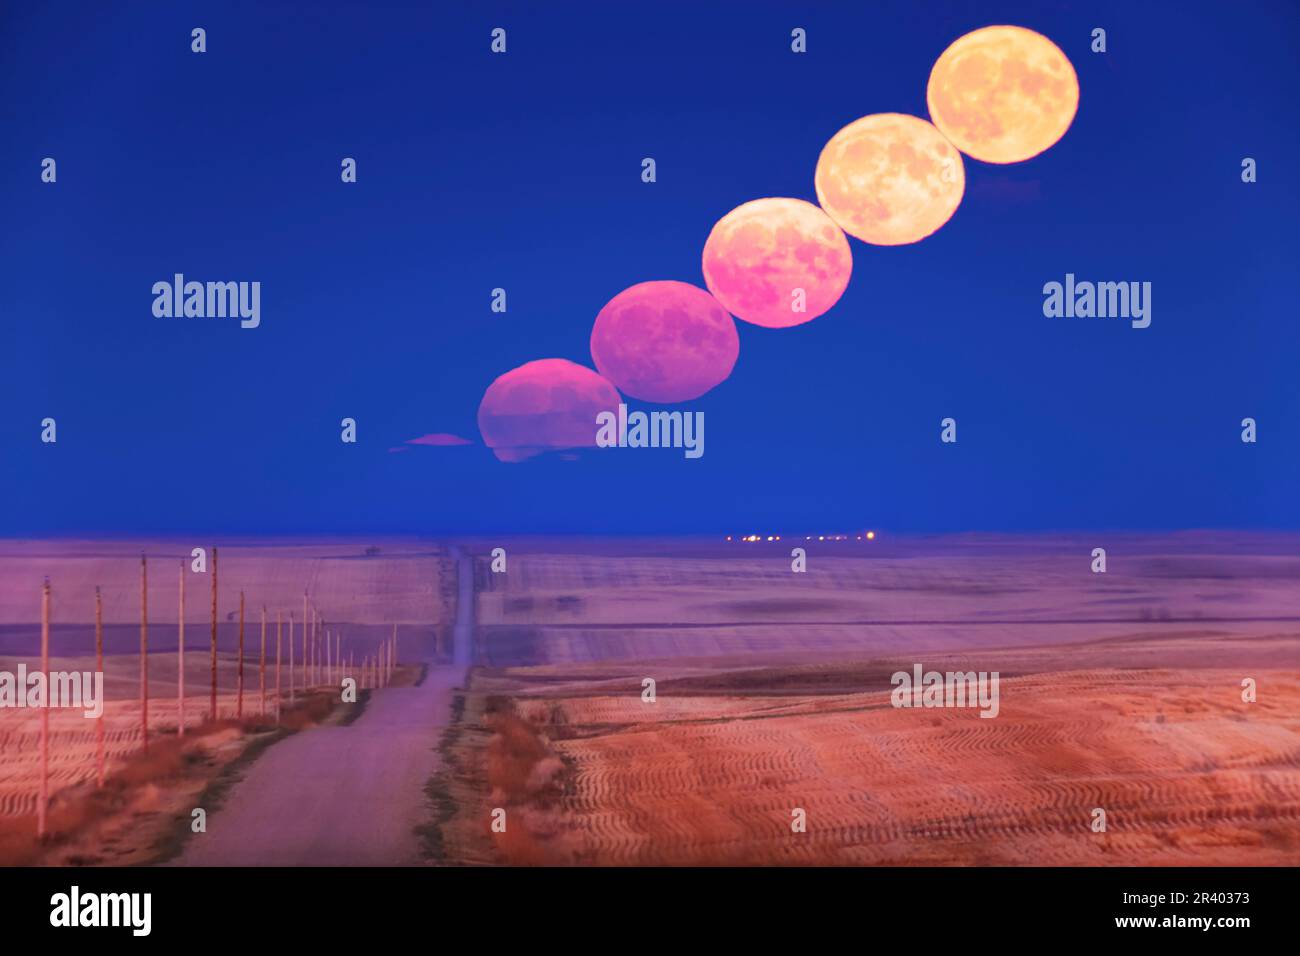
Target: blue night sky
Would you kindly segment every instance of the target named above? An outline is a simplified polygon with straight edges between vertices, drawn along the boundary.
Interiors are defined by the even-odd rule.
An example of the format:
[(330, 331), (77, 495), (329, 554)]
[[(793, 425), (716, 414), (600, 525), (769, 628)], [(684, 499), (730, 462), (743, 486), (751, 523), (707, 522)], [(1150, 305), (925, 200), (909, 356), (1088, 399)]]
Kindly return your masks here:
[[(1300, 527), (1300, 336), (1295, 313), (1300, 13), (1293, 3), (844, 2), (768, 3), (6, 3), (0, 13), (0, 320), (1, 534), (831, 531), (870, 526), (898, 531)], [(588, 365), (591, 322), (606, 300), (637, 281), (674, 278), (702, 286), (700, 251), (713, 222), (743, 201), (770, 195), (814, 200), (813, 169), (822, 146), (842, 125), (871, 112), (926, 114), (925, 83), (937, 55), (963, 32), (996, 22), (1042, 31), (1069, 55), (1080, 77), (1081, 108), (1065, 139), (1035, 160), (1004, 167), (966, 160), (967, 194), (950, 223), (920, 244), (884, 249), (853, 240), (854, 279), (832, 312), (798, 329), (768, 330), (740, 323), (741, 355), (731, 379), (688, 407), (707, 415), (705, 457), (649, 449), (501, 464), (480, 442), (474, 415), (493, 378), (530, 359), (561, 356)], [(193, 279), (261, 281), (262, 327), (243, 331), (234, 320), (155, 319), (150, 286), (178, 271)], [(1153, 324), (1043, 317), (1042, 286), (1070, 272), (1082, 279), (1151, 281)], [(426, 432), (457, 432), (475, 446), (387, 450)], [(958, 419), (958, 444), (939, 443), (942, 417)], [(341, 157), (357, 158), (359, 183), (340, 183)], [(489, 32), (507, 28), (509, 53), (492, 56)], [(358, 420), (358, 444), (338, 440), (343, 416)], [(1259, 443), (1239, 441), (1244, 416), (1259, 420)], [(808, 54), (790, 53), (790, 30), (808, 30)], [(43, 157), (58, 160), (58, 184), (39, 182)], [(40, 443), (40, 421), (57, 418), (58, 444)], [(509, 312), (490, 312), (491, 289), (507, 288)], [(207, 29), (208, 53), (189, 52), (194, 26)], [(1258, 159), (1259, 183), (1240, 182), (1245, 156)], [(1108, 53), (1089, 52), (1095, 26), (1108, 30)], [(644, 156), (657, 159), (658, 183), (640, 182)]]

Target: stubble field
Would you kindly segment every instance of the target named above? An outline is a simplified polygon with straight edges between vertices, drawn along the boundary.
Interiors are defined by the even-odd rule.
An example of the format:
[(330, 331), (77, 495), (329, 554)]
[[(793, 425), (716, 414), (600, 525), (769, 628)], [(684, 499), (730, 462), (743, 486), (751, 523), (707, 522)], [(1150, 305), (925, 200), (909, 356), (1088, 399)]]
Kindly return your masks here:
[[(459, 771), (442, 784), (457, 809), (442, 826), (447, 857), (511, 863), (687, 865), (1293, 865), (1300, 862), (1300, 570), (1293, 542), (1272, 536), (1127, 537), (1104, 576), (1089, 572), (1089, 551), (1069, 540), (955, 540), (896, 550), (810, 552), (808, 575), (791, 574), (787, 549), (698, 549), (682, 561), (665, 555), (519, 549), (507, 575), (481, 574), (479, 652), (492, 664), (477, 671), (457, 736), (445, 744)], [(1000, 672), (1000, 710), (991, 720), (968, 708), (897, 709), (890, 703), (891, 675), (920, 663), (928, 670)], [(497, 806), (507, 811), (507, 832), (493, 832), (489, 814)], [(1257, 687), (1254, 702), (1242, 700), (1246, 677)], [(655, 680), (653, 703), (643, 697), (645, 679)]]

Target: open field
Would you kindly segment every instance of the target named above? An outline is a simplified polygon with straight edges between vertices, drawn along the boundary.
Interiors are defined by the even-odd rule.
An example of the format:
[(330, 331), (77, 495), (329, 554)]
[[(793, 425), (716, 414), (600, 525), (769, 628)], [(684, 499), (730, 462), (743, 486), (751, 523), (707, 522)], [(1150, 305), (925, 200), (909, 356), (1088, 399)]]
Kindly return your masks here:
[[(93, 670), (93, 586), (105, 591), (106, 750), (111, 787), (94, 792), (95, 722), (70, 711), (51, 714), (52, 844), (38, 849), (46, 863), (148, 862), (174, 843), (175, 818), (246, 755), (275, 743), (232, 791), (222, 827), (177, 858), (185, 863), (397, 864), (429, 859), (442, 863), (764, 865), (1272, 865), (1300, 863), (1300, 538), (1278, 535), (1106, 536), (1108, 572), (1090, 573), (1091, 539), (972, 537), (808, 544), (808, 572), (791, 573), (788, 542), (529, 540), (467, 543), (473, 562), (427, 544), (382, 541), (220, 546), (219, 724), (202, 723), (209, 689), (209, 577), (193, 574), (187, 596), (187, 739), (176, 740), (176, 569), (187, 548), (174, 543), (0, 543), (0, 670), (37, 667), (40, 579), (54, 586), (53, 669)], [(301, 612), (300, 579), (314, 581), (311, 600), (358, 658), (397, 628), (405, 662), (448, 662), (452, 637), (474, 666), (465, 690), (458, 667), (429, 668), (429, 681), (385, 691), (350, 724), (318, 692), (291, 742), (257, 719), (261, 604), (269, 606), (267, 689), (274, 687), (274, 610)], [(0, 709), (0, 857), (32, 862), (39, 712)], [(891, 677), (914, 669), (999, 673), (999, 713), (986, 720), (972, 707), (895, 708)], [(140, 754), (138, 553), (150, 553), (150, 755)], [(239, 588), (247, 590), (244, 722), (233, 721)], [(489, 571), (488, 545), (508, 548), (509, 573)], [(295, 632), (295, 682), (301, 688), (301, 630)], [(493, 809), (507, 810), (506, 832), (489, 828)], [(1105, 810), (1106, 831), (1093, 832), (1094, 811)], [(1256, 700), (1243, 700), (1243, 679), (1255, 682)], [(289, 686), (286, 627), (281, 689)], [(655, 700), (642, 698), (645, 679), (654, 680)]]
[[(439, 570), (443, 554), (427, 542), (362, 539), (301, 545), (276, 541), (218, 542), (218, 647), (233, 651), (237, 645), (238, 592), (246, 592), (246, 637), (258, 634), (260, 608), (267, 607), (273, 632), (276, 612), (301, 620), (304, 590), (330, 627), (371, 628), (377, 636), (394, 623), (427, 629), (440, 613)], [(189, 567), (191, 547), (205, 546), (211, 566), (211, 542), (186, 540), (70, 541), (0, 541), (0, 655), (30, 653), (39, 646), (39, 588), (46, 576), (54, 588), (55, 654), (63, 648), (93, 648), (94, 588), (102, 588), (106, 653), (134, 651), (139, 641), (139, 560), (142, 550), (149, 558), (150, 646), (162, 650), (176, 650), (179, 569), (182, 561)], [(207, 646), (210, 632), (210, 573), (186, 573), (186, 647)], [(378, 554), (365, 555), (366, 547), (378, 547)], [(421, 631), (422, 642), (432, 635)]]
[[(40, 586), (47, 576), (52, 586), (51, 670), (94, 672), (94, 589), (102, 588), (104, 615), (104, 732), (107, 778), (129, 781), (129, 798), (115, 787), (114, 813), (154, 818), (177, 801), (193, 795), (250, 746), (275, 736), (274, 705), (277, 609), (282, 616), (281, 683), (288, 727), (311, 726), (324, 715), (303, 710), (302, 602), (304, 589), (330, 631), (341, 635), (342, 657), (356, 660), (351, 675), (360, 679), (360, 663), (397, 630), (400, 655), (407, 660), (437, 660), (450, 633), (448, 606), (455, 596), (443, 552), (427, 543), (386, 540), (296, 544), (262, 541), (219, 545), (217, 682), (219, 724), (209, 723), (211, 574), (189, 572), (189, 541), (0, 542), (0, 671), (40, 670)], [(75, 709), (50, 711), (50, 813), (56, 845), (74, 843), (86, 859), (104, 858), (86, 843), (84, 812), (68, 809), (85, 804), (95, 785), (96, 720)], [(39, 709), (0, 708), (0, 856), (30, 854), (40, 782)], [(150, 756), (142, 755), (140, 688), (140, 552), (149, 557), (149, 692)], [(178, 742), (178, 569), (186, 565), (185, 743)], [(156, 839), (157, 832), (137, 832), (119, 820), (113, 839), (117, 861), (144, 862), (149, 858), (138, 839)], [(237, 722), (239, 590), (246, 591), (242, 721)], [(261, 606), (267, 605), (266, 666), (267, 716), (260, 720)], [(289, 613), (295, 615), (293, 679), (300, 707), (290, 712)], [(310, 682), (320, 688), (327, 682), (322, 669)]]
[[(1271, 865), (1300, 863), (1300, 587), (1300, 542), (1280, 536), (1186, 535), (1111, 540), (1107, 574), (1089, 572), (1091, 544), (1064, 539), (956, 539), (862, 554), (862, 547), (810, 552), (807, 575), (790, 573), (788, 549), (696, 547), (679, 559), (588, 542), (553, 554), (525, 545), (514, 550), (507, 576), (480, 570), (480, 656), (491, 665), (476, 671), (461, 723), (444, 747), (459, 770), (438, 783), (454, 808), (440, 827), (444, 858), (531, 864)], [(1000, 672), (1000, 711), (990, 720), (967, 708), (899, 709), (891, 705), (891, 675), (920, 663), (928, 670)], [(487, 826), (493, 807), (505, 808), (511, 825), (503, 835)], [(1255, 702), (1241, 698), (1247, 676), (1258, 684)], [(806, 813), (806, 833), (790, 828), (796, 808)], [(656, 681), (654, 703), (642, 699), (644, 678)], [(1106, 832), (1091, 829), (1097, 808), (1106, 811)]]
[[(101, 789), (96, 783), (94, 722), (64, 711), (51, 714), (51, 795), (47, 838), (38, 841), (35, 829), (36, 794), (40, 779), (37, 746), (39, 717), (30, 718), (4, 741), (0, 757), (9, 773), (0, 792), (6, 804), (0, 818), (0, 865), (136, 865), (155, 862), (175, 853), (189, 830), (191, 809), (199, 806), (210, 812), (218, 807), (222, 779), (264, 747), (296, 732), (341, 719), (347, 712), (336, 695), (318, 689), (284, 708), (279, 724), (271, 715), (195, 723), (182, 739), (158, 721), (163, 733), (151, 731), (149, 751), (141, 749), (138, 705), (120, 701), (105, 720), (105, 783)], [(227, 701), (233, 714), (234, 696)]]
[[(899, 710), (890, 706), (887, 675), (876, 675), (881, 691), (753, 694), (746, 684), (782, 677), (855, 682), (861, 671), (820, 668), (814, 675), (774, 672), (722, 676), (711, 689), (703, 679), (659, 684), (657, 702), (645, 704), (632, 686), (622, 695), (513, 697), (513, 712), (536, 738), (537, 755), (517, 792), (505, 787), (495, 796), (517, 799), (511, 813), (536, 858), (503, 856), (506, 862), (661, 864), (1263, 865), (1300, 863), (1300, 672), (1255, 672), (1267, 700), (1241, 702), (1238, 671), (1129, 669), (1063, 670), (1003, 679), (1000, 716), (988, 721), (965, 709)], [(1107, 833), (1090, 832), (1094, 807), (1107, 811)], [(790, 832), (793, 809), (807, 811), (807, 833)]]
[[(509, 574), (491, 574), (480, 561), (478, 615), (481, 660), (495, 665), (734, 657), (801, 662), (817, 657), (990, 647), (1121, 638), (1138, 630), (1166, 633), (1228, 625), (1237, 636), (1268, 634), (1282, 624), (1300, 628), (1300, 536), (1202, 533), (1153, 537), (1108, 535), (1012, 538), (979, 536), (883, 542), (680, 542), (675, 554), (669, 542), (649, 542), (640, 554), (627, 542), (528, 540), (509, 545)], [(1100, 541), (1108, 547), (1108, 573), (1090, 574), (1091, 551)], [(791, 547), (807, 549), (807, 573), (791, 573)]]

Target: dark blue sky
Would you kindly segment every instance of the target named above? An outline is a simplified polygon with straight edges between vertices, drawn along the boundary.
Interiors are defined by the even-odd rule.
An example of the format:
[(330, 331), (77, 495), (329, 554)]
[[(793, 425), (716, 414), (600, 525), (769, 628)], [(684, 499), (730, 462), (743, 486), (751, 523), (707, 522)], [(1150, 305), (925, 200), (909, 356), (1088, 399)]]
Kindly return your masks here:
[[(5, 332), (0, 357), (0, 534), (230, 532), (706, 532), (883, 528), (901, 531), (1300, 526), (1300, 330), (1296, 314), (1300, 16), (1294, 3), (601, 3), (7, 3), (0, 14), (0, 316)], [(814, 199), (813, 168), (824, 141), (855, 117), (888, 110), (926, 116), (925, 83), (936, 56), (963, 32), (999, 21), (1043, 31), (1069, 55), (1081, 79), (1081, 109), (1065, 139), (1039, 158), (1008, 167), (967, 161), (967, 195), (951, 222), (920, 245), (881, 249), (853, 240), (854, 280), (833, 312), (799, 329), (767, 330), (740, 323), (741, 355), (731, 379), (689, 407), (707, 413), (705, 457), (649, 449), (502, 465), (483, 447), (387, 449), (426, 431), (479, 437), (474, 417), (483, 390), (498, 374), (535, 357), (589, 362), (590, 324), (605, 301), (635, 281), (674, 278), (702, 285), (700, 251), (713, 222), (740, 202), (771, 195)], [(194, 279), (261, 281), (263, 324), (153, 318), (151, 285), (179, 271)], [(1153, 324), (1043, 317), (1041, 287), (1069, 271), (1084, 279), (1152, 281)], [(939, 444), (942, 417), (959, 420), (958, 445)], [(359, 444), (339, 442), (341, 417), (358, 419)], [(339, 182), (341, 157), (358, 158), (359, 183)], [(509, 53), (489, 54), (489, 31), (508, 29)], [(1259, 444), (1239, 441), (1241, 418), (1259, 419)], [(809, 30), (806, 56), (788, 51), (793, 26)], [(58, 445), (40, 444), (40, 420), (58, 419)], [(1240, 183), (1242, 157), (1258, 159), (1259, 183)], [(1088, 51), (1094, 26), (1107, 28), (1109, 53)], [(44, 156), (58, 159), (58, 184), (38, 180)], [(488, 310), (495, 286), (508, 289), (509, 313)], [(190, 53), (192, 27), (207, 29), (208, 53)], [(658, 160), (658, 183), (640, 182), (642, 157)]]

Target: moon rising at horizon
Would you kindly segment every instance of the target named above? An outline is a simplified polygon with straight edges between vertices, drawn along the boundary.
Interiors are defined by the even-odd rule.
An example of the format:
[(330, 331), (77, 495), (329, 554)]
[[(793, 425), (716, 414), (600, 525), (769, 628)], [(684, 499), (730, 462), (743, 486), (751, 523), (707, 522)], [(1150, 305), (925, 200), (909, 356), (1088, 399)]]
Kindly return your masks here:
[(593, 370), (564, 359), (553, 358), (530, 361), (499, 376), (487, 388), (480, 403), (477, 420), (485, 443), (501, 461), (518, 462), (546, 453), (595, 446), (597, 413), (617, 409), (621, 399), (614, 386)]

